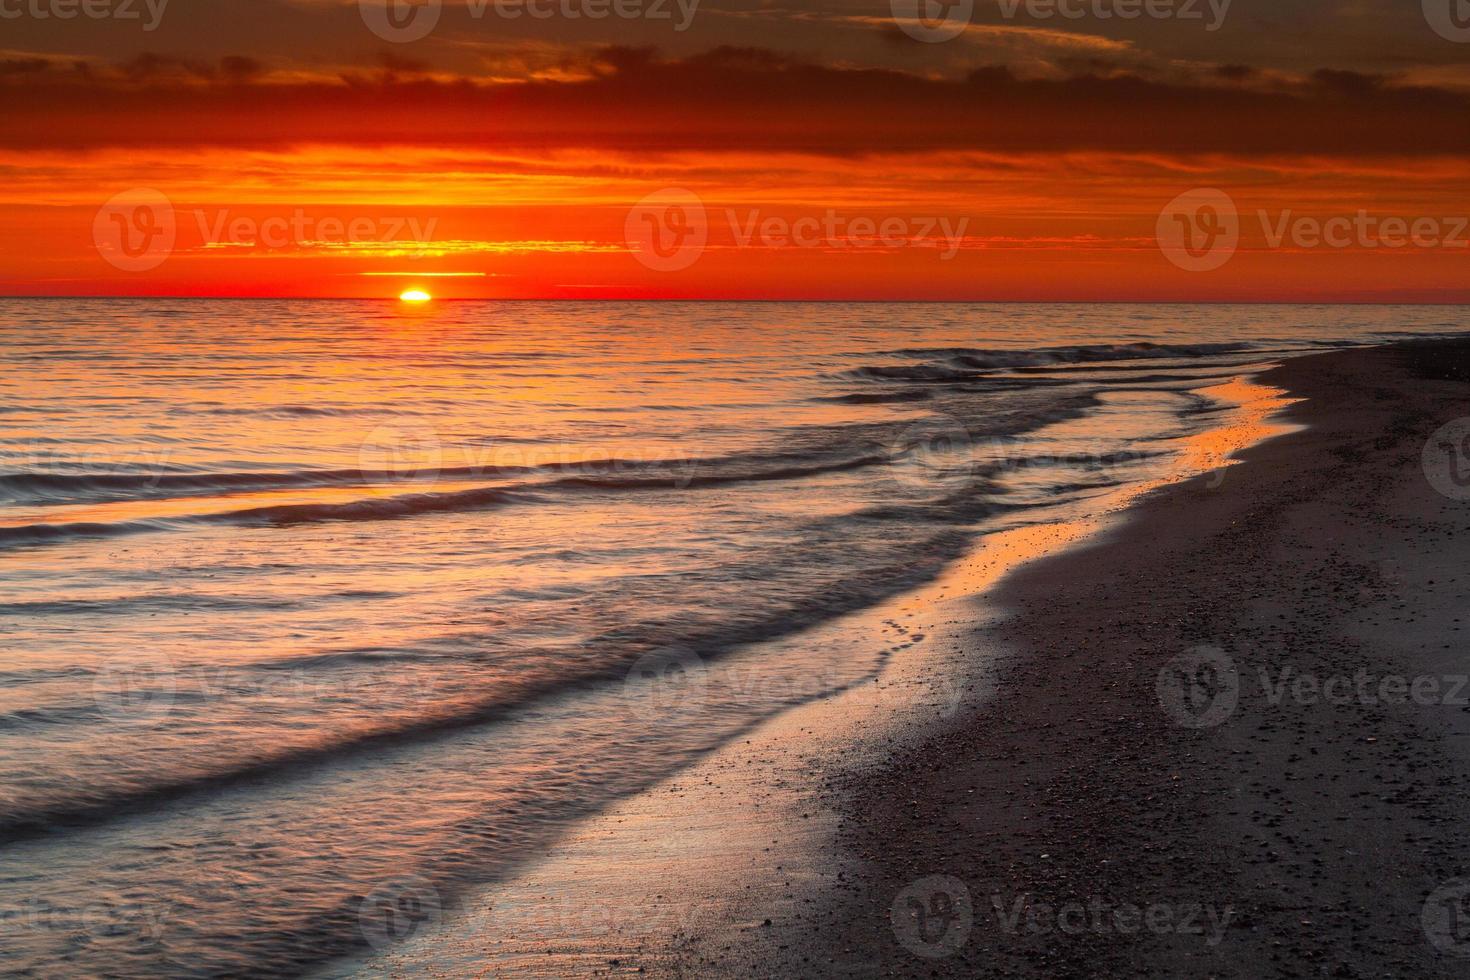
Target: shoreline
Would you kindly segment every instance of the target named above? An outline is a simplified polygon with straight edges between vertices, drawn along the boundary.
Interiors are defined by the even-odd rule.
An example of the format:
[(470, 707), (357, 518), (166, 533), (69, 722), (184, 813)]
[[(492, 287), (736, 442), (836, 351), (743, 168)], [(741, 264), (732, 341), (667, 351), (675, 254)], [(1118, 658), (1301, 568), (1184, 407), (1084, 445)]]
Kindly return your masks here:
[[(856, 769), (879, 766), (920, 733), (963, 711), (986, 711), (997, 688), (990, 656), (975, 656), (965, 640), (977, 620), (997, 617), (988, 595), (996, 582), (1039, 557), (1066, 552), (1105, 529), (1129, 522), (1130, 506), (1140, 495), (1197, 473), (1213, 473), (1238, 448), (1290, 430), (1273, 417), (1284, 404), (1280, 392), (1239, 378), (1209, 387), (1220, 407), (1221, 424), (1182, 441), (1180, 460), (1154, 479), (1119, 488), (1069, 516), (992, 532), (935, 582), (834, 624), (833, 634), (873, 633), (906, 638), (904, 654), (890, 658), (878, 678), (781, 713), (693, 766), (578, 826), (564, 841), (510, 880), (482, 889), (442, 921), (378, 956), (333, 964), (317, 976), (436, 974), (545, 977), (646, 971), (660, 976), (720, 973), (708, 953), (711, 944), (733, 949), (745, 943), (800, 949), (809, 939), (788, 933), (820, 896), (851, 886), (854, 865), (849, 858), (832, 859), (833, 848), (851, 824), (840, 808), (840, 788)], [(796, 644), (831, 642), (819, 629), (788, 641)]]
[[(1470, 798), (1470, 711), (1448, 698), (1455, 679), (1468, 669), (1454, 640), (1466, 558), (1465, 502), (1437, 494), (1424, 475), (1423, 450), (1432, 433), (1459, 415), (1470, 392), (1470, 342), (1452, 341), (1354, 349), (1293, 359), (1259, 377), (1302, 399), (1285, 416), (1307, 428), (1249, 449), (1218, 488), (1199, 478), (1140, 499), (1123, 525), (1077, 548), (1024, 565), (989, 596), (1002, 615), (977, 625), (966, 646), (997, 652), (998, 698), (932, 726), (878, 765), (854, 768), (836, 789), (843, 822), (826, 859), (850, 864), (843, 886), (813, 897), (803, 914), (753, 942), (699, 943), (685, 963), (691, 975), (973, 976), (1208, 975), (1457, 976), (1470, 967), (1470, 947), (1435, 897), (1462, 898), (1456, 882), (1470, 871), (1457, 830)], [(1395, 685), (1370, 698), (1323, 697), (1324, 683), (1362, 675)], [(1439, 678), (1440, 701), (1385, 699), (1381, 693)]]

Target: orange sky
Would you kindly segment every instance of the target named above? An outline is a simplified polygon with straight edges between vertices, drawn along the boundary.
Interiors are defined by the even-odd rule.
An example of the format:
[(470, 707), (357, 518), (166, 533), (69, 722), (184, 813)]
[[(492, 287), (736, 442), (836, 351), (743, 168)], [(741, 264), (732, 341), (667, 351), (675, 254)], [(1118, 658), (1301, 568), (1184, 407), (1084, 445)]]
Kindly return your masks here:
[[(892, 17), (821, 10), (703, 6), (689, 33), (655, 35), (662, 45), (615, 45), (625, 24), (585, 38), (586, 23), (545, 25), (548, 36), (507, 37), (453, 22), (417, 44), (385, 44), (365, 29), (355, 5), (319, 0), (275, 0), (280, 17), (311, 16), (322, 40), (314, 55), (240, 26), (241, 50), (229, 54), (185, 12), (119, 44), (119, 25), (22, 23), (16, 47), (0, 53), (0, 87), (9, 123), (0, 132), (0, 294), (390, 296), (416, 286), (442, 297), (595, 297), (1146, 300), (1470, 301), (1470, 94), (1463, 45), (1435, 36), (1412, 11), (1338, 26), (1313, 54), (1275, 39), (1244, 63), (1254, 15), (1238, 8), (1220, 31), (1094, 23), (977, 25), (947, 45), (896, 40)], [(1170, 203), (1199, 188), (1224, 192), (1235, 234), (1219, 235), (1214, 212), (1169, 213)], [(1401, 24), (1403, 42), (1381, 42), (1393, 65), (1376, 64), (1367, 34)], [(1158, 236), (1181, 219), (1192, 229), (1193, 259)], [(815, 17), (827, 24), (805, 51), (782, 48)]]

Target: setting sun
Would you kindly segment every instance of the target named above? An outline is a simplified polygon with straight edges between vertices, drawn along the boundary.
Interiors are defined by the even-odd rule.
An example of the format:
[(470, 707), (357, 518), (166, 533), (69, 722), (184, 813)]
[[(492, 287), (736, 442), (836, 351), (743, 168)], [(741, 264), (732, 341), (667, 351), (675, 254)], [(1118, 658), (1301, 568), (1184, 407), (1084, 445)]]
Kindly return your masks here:
[(431, 295), (422, 290), (415, 289), (411, 289), (400, 294), (399, 299), (404, 302), (417, 303), (426, 302), (432, 299)]

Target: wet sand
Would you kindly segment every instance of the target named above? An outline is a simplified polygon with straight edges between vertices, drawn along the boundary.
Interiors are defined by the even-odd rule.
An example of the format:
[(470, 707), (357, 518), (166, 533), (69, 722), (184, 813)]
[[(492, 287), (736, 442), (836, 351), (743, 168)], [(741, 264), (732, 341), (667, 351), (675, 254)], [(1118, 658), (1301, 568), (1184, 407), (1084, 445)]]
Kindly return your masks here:
[(1470, 410), (1470, 343), (1438, 343), (1333, 353), (1293, 360), (1260, 379), (1303, 399), (1288, 415), (1309, 428), (1250, 449), (1222, 482), (1201, 477), (1147, 496), (1120, 527), (1082, 548), (1024, 565), (991, 594), (1000, 611), (965, 640), (968, 652), (994, 659), (994, 694), (905, 737), (877, 764), (852, 766), (830, 789), (837, 828), (824, 859), (841, 877), (756, 934), (707, 933), (684, 945), (681, 972), (707, 976), (1229, 976), (1462, 977), (1470, 974), (1470, 909), (1465, 828), (1470, 810), (1470, 659), (1463, 630), (1470, 570), (1470, 480), (1460, 481), (1466, 445), (1431, 436)]

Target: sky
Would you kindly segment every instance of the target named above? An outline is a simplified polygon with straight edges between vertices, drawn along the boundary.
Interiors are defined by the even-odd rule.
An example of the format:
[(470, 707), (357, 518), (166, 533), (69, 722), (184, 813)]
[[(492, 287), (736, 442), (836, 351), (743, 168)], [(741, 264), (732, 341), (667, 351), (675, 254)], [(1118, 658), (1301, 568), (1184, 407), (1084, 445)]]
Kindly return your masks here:
[(0, 0), (0, 295), (394, 296), (413, 287), (443, 298), (588, 298), (1470, 302), (1470, 3), (1454, 0), (451, 0)]

